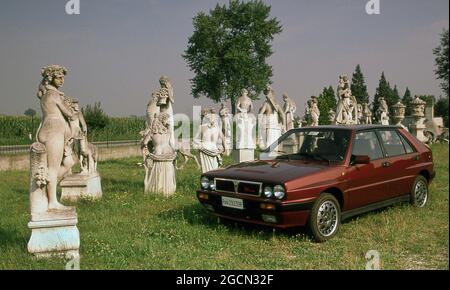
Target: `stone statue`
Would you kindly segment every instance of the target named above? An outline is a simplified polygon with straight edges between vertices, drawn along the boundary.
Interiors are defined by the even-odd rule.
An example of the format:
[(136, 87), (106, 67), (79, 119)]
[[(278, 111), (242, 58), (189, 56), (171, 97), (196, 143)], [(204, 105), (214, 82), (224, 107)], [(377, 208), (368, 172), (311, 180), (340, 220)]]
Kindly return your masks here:
[(261, 148), (266, 148), (275, 142), (281, 135), (285, 131), (286, 125), (286, 116), (283, 110), (276, 100), (274, 95), (274, 91), (269, 84), (264, 91), (265, 97), (266, 95), (266, 100), (262, 106), (259, 111), (259, 115), (262, 115), (262, 122), (263, 120), (262, 128), (259, 142)]
[(338, 94), (339, 100), (337, 105), (336, 116), (336, 124), (343, 125), (357, 124), (358, 122), (357, 102), (355, 97), (352, 94), (348, 77), (347, 75), (342, 75), (339, 77)]
[(295, 115), (294, 115), (297, 109), (295, 102), (285, 93), (284, 95), (283, 93), (284, 107), (283, 109), (286, 116), (285, 118), (286, 120), (286, 126), (285, 131), (290, 131), (288, 130), (294, 129), (294, 121)]
[(252, 100), (248, 96), (248, 92), (246, 89), (242, 89), (241, 94), (237, 101), (236, 106), (237, 111), (236, 118), (236, 126), (237, 130), (236, 139), (236, 149), (254, 149), (256, 146), (253, 137), (253, 129), (255, 124), (255, 120), (249, 115), (252, 109)]
[(144, 184), (146, 193), (160, 193), (167, 197), (175, 193), (176, 189), (176, 178), (174, 162), (176, 158), (176, 153), (170, 142), (171, 136), (170, 125), (170, 115), (165, 112), (155, 114), (151, 128), (147, 131), (147, 135), (144, 139), (152, 144), (152, 151), (146, 150), (146, 159), (144, 163), (145, 171), (145, 177)]
[(84, 133), (79, 141), (79, 159), (81, 167), (81, 174), (96, 174), (97, 172), (97, 164), (99, 159), (99, 155), (97, 147), (91, 143), (88, 142), (87, 137)]
[(313, 126), (319, 126), (320, 111), (318, 107), (318, 101), (316, 96), (312, 96), (311, 98), (310, 105), (310, 113), (311, 123), (308, 125)]
[(330, 109), (328, 113), (328, 120), (331, 125), (336, 125), (336, 112), (332, 109)]
[(72, 147), (77, 117), (77, 113), (73, 108), (73, 102), (69, 102), (65, 97), (64, 93), (59, 90), (64, 84), (67, 69), (58, 65), (51, 65), (43, 68), (41, 72), (42, 78), (37, 95), (40, 100), (42, 112), (42, 120), (36, 135), (36, 142), (31, 145), (30, 152), (30, 202), (31, 220), (28, 227), (33, 231), (28, 246), (28, 251), (38, 256), (50, 256), (56, 253), (78, 255), (80, 241), (77, 226), (77, 215), (74, 207), (65, 207), (57, 201), (57, 184), (66, 174), (71, 172), (74, 161), (72, 154)]
[(228, 108), (229, 107), (226, 107), (225, 103), (221, 103), (221, 107), (219, 113), (220, 119), (221, 117), (222, 131), (223, 136), (224, 134), (225, 142), (225, 155), (230, 155), (233, 146), (232, 141), (232, 130), (231, 121), (232, 123), (230, 112)]
[[(73, 133), (70, 122), (76, 120), (76, 112), (65, 102), (64, 93), (58, 90), (64, 84), (64, 80), (67, 70), (61, 66), (54, 65), (43, 68), (42, 73), (43, 79), (39, 87), (38, 96), (41, 102), (42, 114), (42, 120), (37, 133), (37, 141), (44, 146), (35, 146), (45, 148), (46, 160), (45, 169), (48, 181), (46, 185), (46, 198), (48, 201), (47, 210), (60, 209), (66, 208), (57, 201), (57, 185), (64, 175), (71, 172), (71, 169), (74, 164), (74, 160), (72, 155)], [(34, 208), (34, 200), (31, 200), (32, 213)]]
[(379, 123), (383, 125), (389, 125), (389, 119), (390, 121), (389, 114), (389, 109), (387, 103), (384, 98), (384, 97), (381, 96), (379, 99), (379, 107), (377, 111), (377, 112), (379, 119)]
[(218, 169), (222, 164), (222, 155), (224, 151), (225, 145), (225, 139), (222, 132), (217, 124), (216, 120), (216, 116), (214, 110), (210, 109), (208, 114), (205, 110), (205, 115), (203, 121), (197, 134), (194, 139), (194, 143), (200, 152), (200, 161), (202, 170), (202, 174), (203, 173)]
[(174, 92), (173, 87), (170, 80), (166, 76), (162, 76), (159, 81), (160, 85), (160, 89), (152, 93), (152, 98), (149, 103), (147, 107), (147, 116), (146, 125), (147, 129), (151, 128), (153, 120), (158, 113), (166, 113), (169, 115), (170, 135), (171, 136), (170, 143), (172, 147), (175, 147), (174, 126), (174, 114), (173, 110), (174, 98)]
[(362, 119), (362, 124), (372, 124), (372, 112), (368, 103), (364, 103), (363, 105), (362, 114), (363, 118)]

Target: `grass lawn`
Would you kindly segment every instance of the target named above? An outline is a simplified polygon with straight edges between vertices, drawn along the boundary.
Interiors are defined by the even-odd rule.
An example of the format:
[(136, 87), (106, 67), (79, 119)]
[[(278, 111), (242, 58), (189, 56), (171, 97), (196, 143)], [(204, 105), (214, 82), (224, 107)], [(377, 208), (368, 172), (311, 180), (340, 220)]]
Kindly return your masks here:
[[(381, 269), (449, 269), (449, 147), (445, 145), (433, 145), (437, 176), (430, 188), (431, 197), (428, 206), (423, 209), (414, 208), (405, 203), (357, 217), (345, 222), (335, 238), (323, 244), (314, 243), (304, 229), (284, 231), (220, 221), (210, 215), (200, 206), (195, 197), (195, 191), (199, 186), (199, 172), (192, 162), (177, 175), (178, 191), (174, 197), (167, 199), (143, 193), (144, 170), (135, 165), (141, 159), (133, 158), (106, 162), (99, 164), (104, 195), (103, 200), (96, 202), (81, 201), (77, 207), (81, 240), (81, 269), (365, 269), (366, 262), (365, 255), (369, 250), (377, 250), (381, 254)], [(28, 172), (22, 171), (0, 172), (0, 269), (65, 269), (64, 259), (38, 260), (27, 254), (27, 244), (30, 234), (27, 224), (29, 219), (28, 182)]]

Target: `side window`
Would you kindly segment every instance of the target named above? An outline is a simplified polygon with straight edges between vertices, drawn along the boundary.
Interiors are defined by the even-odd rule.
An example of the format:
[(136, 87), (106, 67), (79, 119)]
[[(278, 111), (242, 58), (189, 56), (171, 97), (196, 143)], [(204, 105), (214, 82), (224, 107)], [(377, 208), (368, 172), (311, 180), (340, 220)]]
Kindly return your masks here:
[(375, 132), (373, 131), (365, 131), (363, 132), (357, 132), (356, 135), (352, 153), (352, 155), (365, 155), (369, 156), (371, 160), (381, 159), (383, 156), (382, 149)]
[(405, 146), (406, 152), (407, 154), (414, 153), (415, 151), (407, 140), (400, 134), (399, 134), (404, 146)]
[(399, 135), (398, 134), (395, 130), (381, 130), (379, 131), (387, 156), (390, 157), (397, 156), (406, 154), (405, 147), (404, 147)]

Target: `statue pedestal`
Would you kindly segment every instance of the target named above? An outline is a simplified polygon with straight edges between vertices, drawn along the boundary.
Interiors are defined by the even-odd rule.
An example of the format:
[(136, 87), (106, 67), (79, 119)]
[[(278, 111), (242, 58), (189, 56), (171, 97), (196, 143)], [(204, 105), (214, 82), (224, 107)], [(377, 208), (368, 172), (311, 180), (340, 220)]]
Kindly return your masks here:
[(242, 163), (244, 162), (253, 161), (255, 160), (254, 153), (254, 149), (237, 149), (233, 150), (233, 162), (236, 164)]
[(31, 221), (27, 225), (32, 231), (31, 237), (28, 243), (28, 252), (38, 257), (43, 258), (57, 256), (61, 256), (75, 258), (79, 257), (80, 238), (78, 229), (76, 225), (78, 221), (76, 211), (74, 207), (70, 207), (66, 210), (61, 210), (49, 211), (45, 213), (37, 215), (32, 215)]
[(420, 141), (424, 143), (428, 142), (428, 138), (424, 135), (424, 131), (426, 128), (425, 124), (422, 123), (424, 122), (419, 122), (415, 123), (412, 123), (410, 126), (410, 132)]
[(82, 175), (84, 174), (73, 174), (65, 176), (60, 184), (62, 191), (61, 200), (74, 202), (79, 200), (80, 198), (93, 199), (100, 199), (102, 196), (101, 179), (98, 174)]

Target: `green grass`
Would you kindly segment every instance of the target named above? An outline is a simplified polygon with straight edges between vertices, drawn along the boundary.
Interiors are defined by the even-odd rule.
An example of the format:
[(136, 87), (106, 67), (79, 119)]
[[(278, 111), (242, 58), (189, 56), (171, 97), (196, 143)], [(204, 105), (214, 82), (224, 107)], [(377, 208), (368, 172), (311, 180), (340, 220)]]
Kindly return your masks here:
[[(365, 255), (368, 250), (379, 250), (382, 269), (449, 269), (449, 211), (448, 146), (436, 144), (433, 148), (436, 165), (437, 176), (430, 188), (431, 198), (427, 207), (422, 209), (413, 208), (407, 203), (363, 215), (345, 222), (335, 238), (323, 244), (314, 243), (303, 229), (284, 231), (238, 224), (231, 222), (224, 223), (209, 215), (197, 202), (195, 196), (200, 174), (191, 161), (188, 167), (177, 173), (178, 191), (174, 197), (167, 199), (143, 193), (144, 170), (134, 165), (141, 160), (134, 158), (107, 162), (99, 164), (104, 195), (103, 200), (96, 202), (82, 201), (77, 208), (81, 241), (81, 269), (365, 269), (366, 262)], [(0, 269), (65, 269), (65, 263), (62, 259), (38, 260), (29, 255), (26, 248), (30, 233), (27, 224), (29, 218), (28, 209), (28, 172), (22, 171), (0, 172)]]

